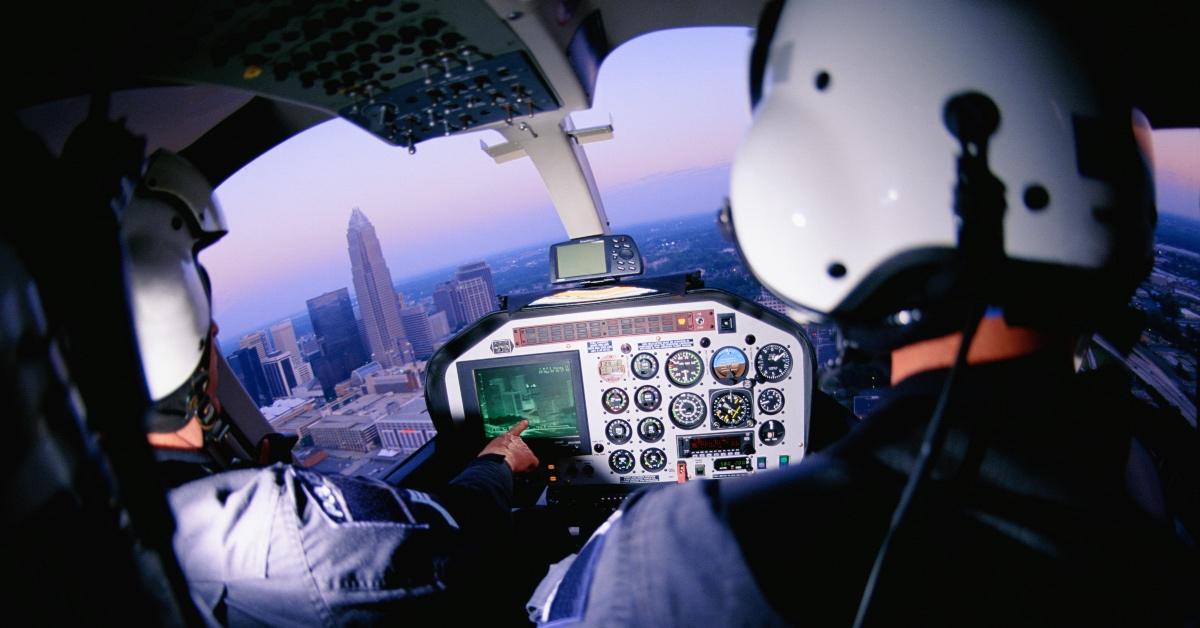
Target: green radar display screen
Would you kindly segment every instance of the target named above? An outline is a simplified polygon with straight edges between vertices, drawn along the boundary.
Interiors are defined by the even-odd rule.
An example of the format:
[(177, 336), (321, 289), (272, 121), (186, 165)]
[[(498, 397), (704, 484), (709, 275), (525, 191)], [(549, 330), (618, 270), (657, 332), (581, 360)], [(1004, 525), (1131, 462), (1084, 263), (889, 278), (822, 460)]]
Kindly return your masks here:
[(470, 391), (464, 386), (464, 404), (469, 416), (478, 417), (484, 437), (489, 439), (503, 434), (522, 418), (528, 420), (529, 426), (522, 434), (523, 438), (550, 441), (565, 445), (578, 446), (587, 440), (586, 425), (578, 354), (573, 352), (483, 360), (459, 364), (462, 384), (470, 383)]

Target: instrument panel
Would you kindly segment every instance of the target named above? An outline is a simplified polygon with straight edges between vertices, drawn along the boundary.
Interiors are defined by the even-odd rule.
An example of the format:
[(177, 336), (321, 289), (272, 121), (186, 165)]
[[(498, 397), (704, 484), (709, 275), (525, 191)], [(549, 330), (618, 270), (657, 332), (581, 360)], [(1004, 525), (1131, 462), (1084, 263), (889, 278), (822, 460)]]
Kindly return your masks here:
[(805, 455), (813, 377), (812, 345), (794, 323), (760, 306), (719, 290), (698, 290), (682, 295), (665, 295), (614, 302), (491, 314), (458, 336), (429, 363), (430, 408), (442, 409), (447, 417), (438, 428), (465, 437), (493, 437), (521, 418), (531, 421), (524, 438), (540, 453), (550, 486), (566, 491), (575, 486), (635, 485), (745, 476), (796, 463)]

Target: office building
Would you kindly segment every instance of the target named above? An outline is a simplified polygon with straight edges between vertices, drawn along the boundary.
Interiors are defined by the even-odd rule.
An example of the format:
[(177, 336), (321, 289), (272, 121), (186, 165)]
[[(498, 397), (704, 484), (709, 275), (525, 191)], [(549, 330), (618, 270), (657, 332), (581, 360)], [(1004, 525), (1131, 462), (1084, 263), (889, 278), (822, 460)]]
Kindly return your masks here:
[(436, 430), (427, 412), (423, 397), (417, 397), (400, 408), (398, 412), (389, 415), (377, 421), (376, 426), (382, 447), (397, 450), (404, 455), (410, 454), (436, 436)]
[(265, 333), (260, 330), (243, 335), (239, 342), (240, 348), (246, 348), (253, 347), (257, 353), (260, 363), (265, 361), (270, 349), (267, 343), (267, 337)]
[(265, 377), (261, 362), (255, 347), (243, 347), (227, 356), (228, 363), (239, 381), (257, 407), (262, 407), (270, 405), (273, 399)]
[(319, 354), (310, 356), (315, 376), (320, 380), (326, 399), (336, 399), (335, 386), (349, 377), (352, 370), (367, 362), (367, 355), (361, 341), (349, 294), (346, 287), (309, 299), (306, 303), (320, 350)]
[(380, 441), (374, 419), (355, 415), (335, 416), (324, 417), (306, 427), (307, 436), (311, 437), (314, 445), (322, 448), (348, 451), (367, 452), (379, 448)]
[(457, 281), (462, 282), (474, 278), (478, 278), (483, 282), (489, 305), (487, 311), (491, 311), (495, 309), (496, 297), (496, 291), (490, 266), (487, 262), (480, 261), (458, 267), (455, 277)]
[(297, 381), (299, 385), (304, 385), (314, 379), (315, 375), (311, 364), (301, 359), (293, 359), (293, 368)]
[(300, 354), (306, 362), (309, 354), (315, 353), (320, 351), (320, 346), (315, 334), (311, 335), (307, 335), (299, 339), (298, 342), (301, 353)]
[(287, 398), (276, 399), (270, 406), (260, 408), (263, 417), (277, 429), (277, 424), (281, 424), (305, 412), (313, 411), (315, 405), (313, 400), (309, 399)]
[(292, 358), (288, 352), (277, 351), (268, 355), (267, 359), (263, 364), (263, 371), (270, 391), (273, 398), (277, 399), (291, 396), (291, 390), (298, 385), (292, 365)]
[(449, 281), (440, 283), (435, 287), (433, 296), (435, 307), (438, 311), (443, 312), (450, 330), (455, 332), (462, 326), (465, 315), (457, 293), (457, 283), (454, 279)]
[(306, 364), (302, 366), (302, 354), (295, 333), (292, 319), (286, 319), (268, 328), (275, 350), (288, 352), (292, 357), (292, 365), (299, 383), (303, 384), (308, 382), (312, 377), (311, 369)]
[(369, 394), (398, 393), (411, 393), (423, 391), (423, 387), (418, 373), (412, 368), (397, 368), (373, 374), (365, 380), (365, 392)]
[(438, 311), (428, 316), (428, 320), (432, 336), (435, 341), (445, 338), (451, 334), (451, 328), (448, 321), (447, 311)]
[(401, 363), (397, 343), (405, 338), (405, 332), (400, 314), (400, 304), (393, 286), (392, 277), (386, 263), (374, 227), (360, 209), (355, 208), (352, 213), (347, 232), (348, 249), (356, 296), (364, 325), (368, 347), (372, 358), (385, 366), (393, 366)]
[(477, 276), (456, 280), (456, 291), (457, 297), (463, 308), (463, 325), (470, 325), (485, 315), (495, 310), (493, 295), (488, 290), (487, 285), (483, 278)]
[(426, 360), (433, 355), (433, 345), (434, 337), (429, 318), (423, 306), (416, 305), (409, 307), (401, 308), (401, 316), (408, 340), (411, 344), (414, 357), (418, 360)]

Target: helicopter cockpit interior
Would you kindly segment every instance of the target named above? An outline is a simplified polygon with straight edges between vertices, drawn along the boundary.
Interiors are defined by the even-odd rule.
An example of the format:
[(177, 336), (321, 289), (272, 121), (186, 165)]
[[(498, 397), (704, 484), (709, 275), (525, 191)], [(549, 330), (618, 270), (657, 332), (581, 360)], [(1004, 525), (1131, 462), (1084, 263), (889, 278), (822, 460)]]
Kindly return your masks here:
[[(492, 311), (455, 333), (424, 362), (422, 399), (438, 435), (377, 478), (394, 486), (432, 491), (521, 418), (530, 422), (523, 436), (542, 463), (538, 471), (518, 478), (515, 503), (559, 544), (546, 553), (572, 553), (631, 493), (701, 480), (730, 482), (797, 464), (852, 429), (855, 416), (821, 395), (815, 346), (798, 322), (747, 297), (705, 285), (699, 272), (655, 276), (632, 236), (614, 232), (587, 156), (586, 144), (621, 139), (613, 124), (576, 128), (571, 115), (592, 107), (600, 68), (611, 51), (644, 34), (675, 28), (706, 26), (757, 27), (767, 2), (596, 0), (364, 0), (351, 2), (222, 0), (218, 2), (122, 3), (87, 6), (57, 14), (48, 5), (19, 7), (13, 20), (37, 43), (38, 59), (15, 64), (13, 150), (42, 150), (23, 167), (55, 166), (34, 179), (64, 207), (85, 207), (96, 216), (67, 221), (24, 208), (6, 229), (33, 272), (53, 328), (71, 340), (56, 350), (71, 414), (100, 436), (64, 436), (59, 426), (31, 428), (30, 441), (67, 442), (62, 484), (77, 486), (78, 503), (38, 501), (26, 485), (29, 518), (18, 528), (31, 539), (19, 556), (29, 563), (54, 536), (79, 535), (46, 562), (46, 570), (72, 565), (101, 546), (113, 548), (61, 586), (64, 596), (94, 603), (105, 621), (130, 617), (110, 608), (128, 581), (160, 578), (177, 607), (142, 601), (139, 613), (157, 623), (189, 623), (187, 587), (170, 551), (171, 518), (142, 426), (124, 417), (147, 415), (150, 408), (123, 279), (118, 228), (106, 211), (155, 148), (168, 148), (188, 160), (215, 187), (282, 142), (337, 117), (395, 151), (419, 155), (428, 141), (484, 130), (498, 132), (504, 141), (480, 147), (496, 164), (527, 159), (541, 178), (567, 239), (544, 252), (552, 272), (547, 291), (493, 296)], [(1079, 16), (1099, 38), (1128, 33), (1110, 48), (1114, 72), (1126, 75), (1139, 109), (1158, 127), (1200, 127), (1200, 101), (1195, 82), (1180, 78), (1195, 70), (1194, 6), (1165, 0), (1096, 10)], [(207, 469), (239, 468), (288, 459), (287, 448), (219, 351), (201, 388), (216, 380), (212, 426), (206, 426)], [(761, 86), (763, 58), (747, 59), (754, 84)], [(715, 218), (732, 233), (728, 210)], [(101, 504), (122, 503), (118, 517)]]

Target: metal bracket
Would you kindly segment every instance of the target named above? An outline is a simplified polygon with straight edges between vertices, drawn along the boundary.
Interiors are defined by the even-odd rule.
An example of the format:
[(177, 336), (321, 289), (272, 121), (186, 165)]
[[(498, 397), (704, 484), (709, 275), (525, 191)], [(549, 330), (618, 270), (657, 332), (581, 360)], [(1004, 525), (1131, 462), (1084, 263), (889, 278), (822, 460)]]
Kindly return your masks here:
[(515, 142), (505, 142), (489, 147), (485, 141), (480, 140), (480, 148), (494, 160), (496, 164), (501, 164), (527, 156), (525, 149)]

